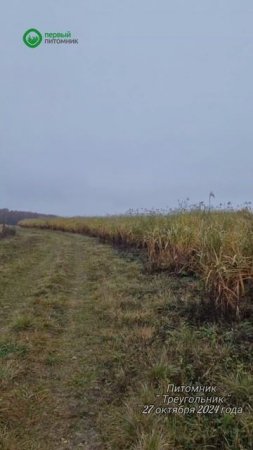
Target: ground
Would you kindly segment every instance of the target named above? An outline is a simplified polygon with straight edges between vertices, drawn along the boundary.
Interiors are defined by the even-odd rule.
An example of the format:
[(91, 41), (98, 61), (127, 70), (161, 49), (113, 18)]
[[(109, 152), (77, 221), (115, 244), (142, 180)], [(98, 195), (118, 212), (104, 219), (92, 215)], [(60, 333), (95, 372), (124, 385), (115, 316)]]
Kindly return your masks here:
[[(0, 367), (1, 383), (0, 406), (0, 450), (73, 450), (77, 449), (96, 450), (164, 450), (204, 449), (247, 450), (252, 447), (252, 418), (249, 407), (252, 390), (251, 357), (248, 350), (252, 337), (252, 329), (248, 322), (232, 325), (209, 323), (194, 311), (197, 297), (201, 297), (199, 283), (193, 279), (176, 280), (165, 273), (147, 273), (145, 260), (136, 255), (100, 243), (95, 239), (68, 233), (34, 230), (18, 229), (16, 236), (0, 241), (0, 296), (1, 310)], [(223, 415), (213, 416), (159, 416), (143, 414), (145, 405), (153, 403), (160, 392), (165, 389), (169, 382), (181, 385), (198, 383), (217, 386), (221, 396), (229, 395), (233, 406), (243, 407), (246, 411), (238, 416)]]

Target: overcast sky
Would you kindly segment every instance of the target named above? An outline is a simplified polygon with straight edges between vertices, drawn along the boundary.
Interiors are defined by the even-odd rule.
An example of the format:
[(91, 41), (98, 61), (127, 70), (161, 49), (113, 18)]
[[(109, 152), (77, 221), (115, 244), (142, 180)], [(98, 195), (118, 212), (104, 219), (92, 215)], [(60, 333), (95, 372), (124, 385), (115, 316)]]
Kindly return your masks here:
[[(1, 18), (0, 159), (0, 207), (68, 215), (90, 215), (123, 212), (130, 208), (144, 208), (176, 206), (178, 201), (189, 197), (192, 202), (207, 200), (211, 190), (216, 194), (216, 202), (232, 201), (235, 205), (252, 199), (253, 169), (253, 0), (94, 0), (45, 0), (38, 2), (31, 0), (10, 0), (1, 4)], [(79, 39), (79, 45), (44, 44), (32, 49), (23, 44), (22, 37), (28, 28), (36, 28), (42, 33), (72, 31), (72, 36)]]

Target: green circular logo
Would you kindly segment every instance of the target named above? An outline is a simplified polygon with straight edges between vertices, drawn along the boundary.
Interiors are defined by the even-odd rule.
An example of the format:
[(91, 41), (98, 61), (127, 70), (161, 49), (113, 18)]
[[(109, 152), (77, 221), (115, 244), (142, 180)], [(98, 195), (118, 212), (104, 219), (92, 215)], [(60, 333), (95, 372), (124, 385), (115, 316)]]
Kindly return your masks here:
[(33, 28), (26, 31), (23, 37), (23, 40), (26, 45), (31, 48), (34, 48), (40, 45), (42, 41), (42, 37), (41, 33), (37, 30)]

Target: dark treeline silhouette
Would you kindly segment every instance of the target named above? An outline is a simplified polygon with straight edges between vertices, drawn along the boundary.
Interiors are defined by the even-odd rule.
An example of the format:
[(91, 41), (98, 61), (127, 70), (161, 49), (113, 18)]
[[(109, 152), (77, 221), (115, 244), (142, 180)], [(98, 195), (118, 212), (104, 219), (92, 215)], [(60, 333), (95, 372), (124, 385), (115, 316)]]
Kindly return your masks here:
[(0, 209), (0, 224), (15, 225), (21, 220), (25, 219), (34, 218), (53, 218), (57, 216), (53, 215), (50, 215), (31, 212), (21, 211), (13, 211), (6, 208), (2, 209)]

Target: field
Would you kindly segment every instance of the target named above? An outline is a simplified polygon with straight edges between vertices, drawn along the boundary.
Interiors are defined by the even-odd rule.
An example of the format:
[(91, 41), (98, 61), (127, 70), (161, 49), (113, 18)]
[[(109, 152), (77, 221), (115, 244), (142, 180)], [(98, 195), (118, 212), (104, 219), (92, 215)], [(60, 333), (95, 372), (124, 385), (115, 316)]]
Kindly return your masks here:
[(253, 260), (253, 214), (247, 210), (234, 212), (230, 211), (201, 211), (181, 212), (167, 215), (157, 214), (133, 215), (102, 218), (82, 218), (22, 221), (21, 225), (57, 230), (75, 232), (98, 237), (105, 241), (130, 248), (145, 249), (151, 270), (166, 270), (170, 273), (181, 275), (194, 275), (201, 279), (213, 305), (213, 309), (219, 309), (224, 312), (234, 311), (235, 315), (239, 318), (243, 308), (243, 314), (250, 314), (252, 302)]
[[(252, 248), (250, 243), (252, 220), (248, 212), (223, 215), (183, 215), (180, 219), (158, 216), (79, 219), (56, 219), (48, 221), (23, 222), (15, 236), (0, 241), (0, 279), (1, 325), (0, 358), (1, 365), (0, 446), (1, 450), (77, 450), (167, 450), (248, 450), (253, 447), (252, 399), (253, 395), (252, 355), (253, 326), (250, 320), (250, 292)], [(187, 386), (187, 391), (171, 392), (172, 386)], [(222, 266), (220, 285), (216, 281)], [(202, 415), (201, 406), (208, 406)]]

